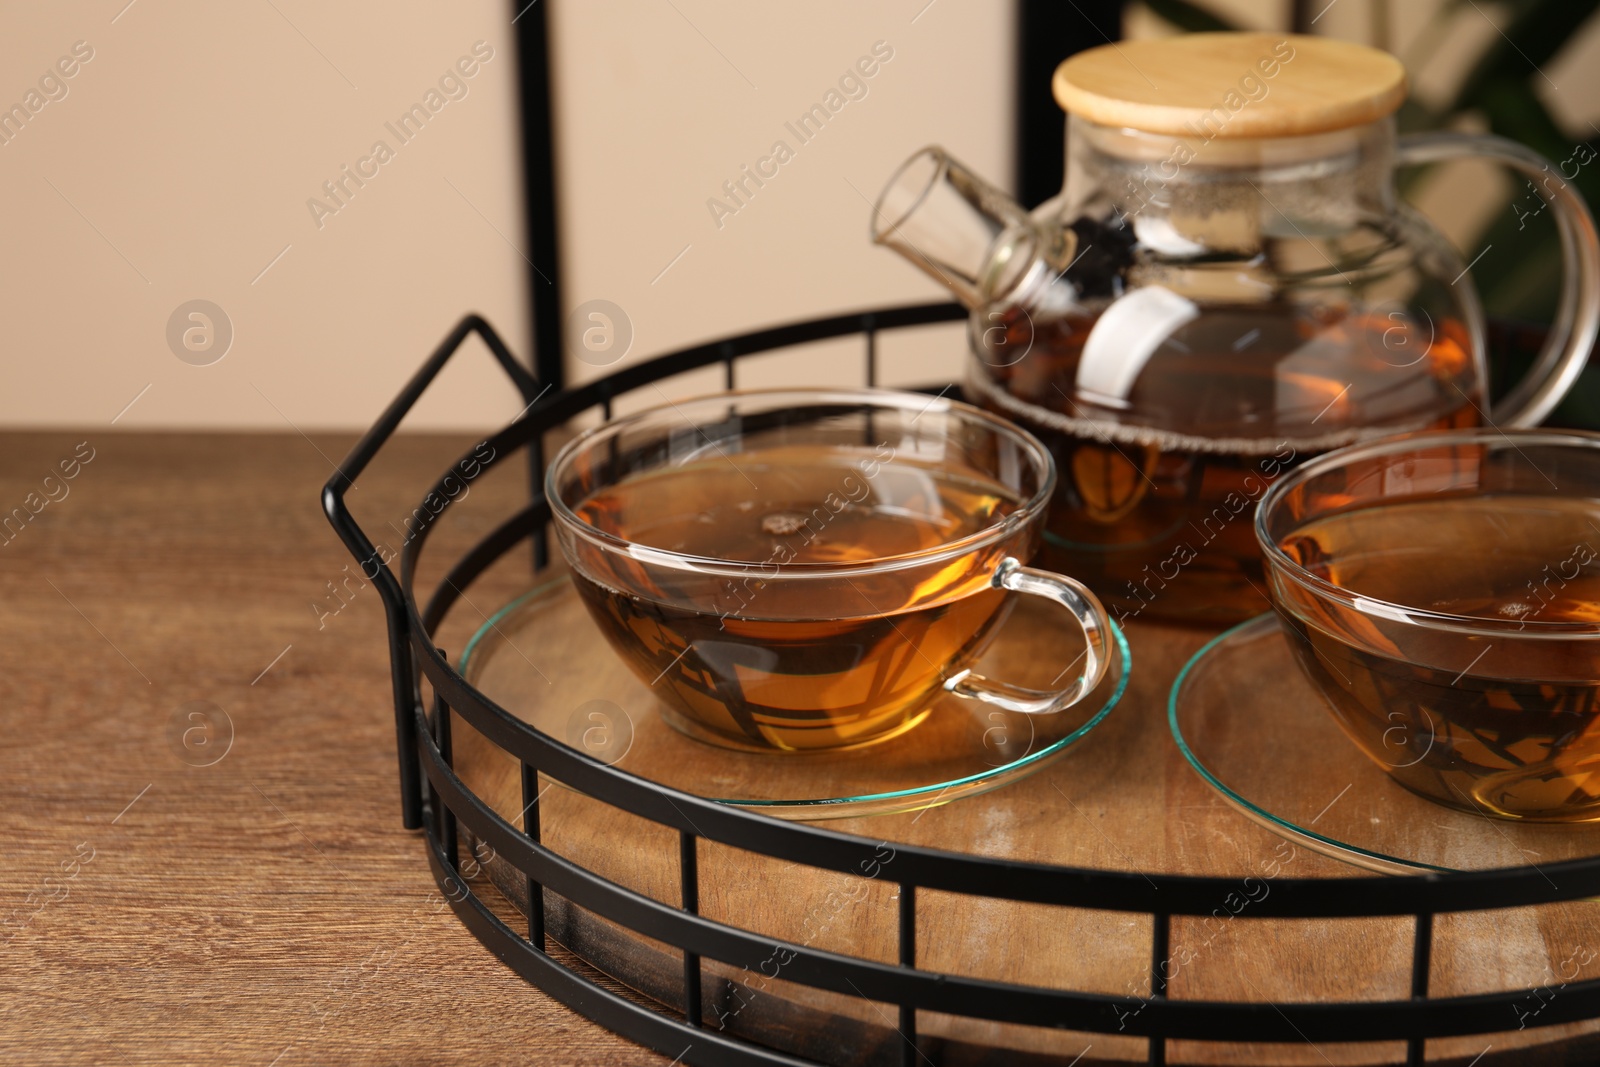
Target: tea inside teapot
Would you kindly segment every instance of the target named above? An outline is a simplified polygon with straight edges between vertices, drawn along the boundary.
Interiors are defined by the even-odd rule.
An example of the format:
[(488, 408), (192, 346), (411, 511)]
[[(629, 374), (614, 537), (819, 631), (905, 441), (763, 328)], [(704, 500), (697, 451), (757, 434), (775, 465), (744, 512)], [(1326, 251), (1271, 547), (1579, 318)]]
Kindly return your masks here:
[[(1374, 50), (1328, 39), (1260, 34), (1196, 34), (1089, 50), (1064, 62), (1054, 77), (1057, 99), (1068, 112), (1066, 181), (1061, 194), (1030, 213), (939, 149), (925, 149), (896, 172), (874, 209), (873, 236), (943, 282), (970, 308), (967, 389), (974, 400), (1020, 422), (1046, 442), (1058, 464), (1059, 484), (1046, 534), (1045, 563), (1081, 576), (1122, 621), (1143, 615), (1220, 624), (1268, 610), (1261, 561), (1251, 526), (1255, 503), (1282, 472), (1314, 455), (1367, 438), (1412, 430), (1477, 425), (1488, 411), (1481, 311), (1461, 257), (1420, 215), (1396, 201), (1394, 111), (1405, 94), (1405, 73), (1396, 59)], [(1564, 365), (1583, 356), (1551, 350)]]

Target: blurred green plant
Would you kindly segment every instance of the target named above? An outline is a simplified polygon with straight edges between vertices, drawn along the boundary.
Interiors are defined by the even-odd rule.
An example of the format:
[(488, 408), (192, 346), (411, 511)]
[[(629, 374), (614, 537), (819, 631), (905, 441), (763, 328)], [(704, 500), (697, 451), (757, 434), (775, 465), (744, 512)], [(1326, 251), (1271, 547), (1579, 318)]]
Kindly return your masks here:
[[(1491, 37), (1445, 105), (1429, 107), (1413, 96), (1400, 109), (1396, 121), (1401, 133), (1455, 127), (1468, 115), (1480, 116), (1490, 131), (1526, 145), (1559, 166), (1564, 161), (1587, 160), (1570, 179), (1595, 212), (1600, 199), (1600, 130), (1593, 126), (1576, 136), (1563, 130), (1540, 98), (1539, 86), (1555, 87), (1543, 70), (1600, 10), (1600, 0), (1501, 0), (1492, 6), (1508, 15), (1510, 20)], [(1473, 266), (1473, 277), (1490, 319), (1547, 324), (1553, 319), (1561, 265), (1559, 237), (1530, 183), (1517, 182), (1507, 209), (1495, 215), (1473, 247), (1495, 249)], [(1475, 0), (1447, 0), (1400, 58), (1412, 72), (1426, 64), (1445, 41), (1456, 18), (1489, 18)], [(1592, 364), (1548, 423), (1600, 430), (1600, 367)], [(1179, 30), (1198, 32), (1239, 29), (1192, 0), (1142, 0), (1150, 11)], [(1535, 353), (1519, 348), (1494, 353), (1494, 383), (1503, 390), (1524, 371)], [(1373, 25), (1386, 37), (1391, 0), (1370, 0)], [(1401, 176), (1402, 190), (1414, 188), (1424, 175), (1420, 170)], [(1569, 161), (1561, 178), (1575, 168)]]

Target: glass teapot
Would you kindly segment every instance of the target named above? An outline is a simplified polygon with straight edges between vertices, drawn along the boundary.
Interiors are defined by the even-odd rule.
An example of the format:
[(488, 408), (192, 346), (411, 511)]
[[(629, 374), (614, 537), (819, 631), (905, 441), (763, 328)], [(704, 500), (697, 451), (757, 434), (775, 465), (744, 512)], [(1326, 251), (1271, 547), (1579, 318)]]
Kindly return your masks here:
[[(1255, 504), (1281, 473), (1317, 454), (1370, 437), (1419, 429), (1474, 425), (1527, 426), (1541, 421), (1573, 385), (1600, 327), (1600, 248), (1584, 201), (1542, 157), (1504, 138), (1445, 133), (1396, 138), (1393, 116), (1407, 89), (1403, 67), (1387, 53), (1341, 41), (1294, 35), (1207, 33), (1105, 46), (1075, 55), (1056, 69), (1053, 92), (1068, 115), (1066, 179), (1062, 193), (1030, 213), (935, 146), (916, 154), (893, 175), (873, 210), (872, 235), (948, 286), (971, 311), (966, 387), (976, 401), (1027, 426), (1052, 449), (1060, 475), (1045, 545), (1046, 564), (1087, 581), (1121, 621), (1141, 617), (1229, 623), (1269, 608), (1251, 524)], [(1464, 262), (1443, 237), (1395, 195), (1394, 168), (1474, 155), (1491, 158), (1527, 175), (1556, 210), (1565, 269), (1557, 320), (1527, 379), (1489, 407), (1483, 315)]]

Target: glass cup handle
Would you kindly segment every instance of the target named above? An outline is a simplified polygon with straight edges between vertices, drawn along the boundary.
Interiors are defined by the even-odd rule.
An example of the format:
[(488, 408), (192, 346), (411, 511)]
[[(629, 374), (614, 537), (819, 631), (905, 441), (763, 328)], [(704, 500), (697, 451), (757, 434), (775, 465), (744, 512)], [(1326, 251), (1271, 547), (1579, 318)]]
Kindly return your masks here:
[(1600, 246), (1593, 219), (1580, 193), (1542, 156), (1519, 143), (1497, 136), (1454, 133), (1428, 133), (1403, 136), (1397, 140), (1396, 165), (1412, 166), (1468, 157), (1487, 157), (1528, 176), (1542, 198), (1554, 206), (1563, 258), (1562, 288), (1556, 317), (1544, 346), (1525, 378), (1493, 407), (1489, 415), (1491, 424), (1518, 428), (1538, 425), (1575, 384), (1600, 329)]
[(1067, 609), (1079, 623), (1086, 641), (1082, 672), (1072, 685), (1057, 691), (1034, 690), (992, 680), (967, 669), (952, 676), (945, 684), (946, 690), (960, 696), (990, 704), (1007, 711), (1031, 714), (1048, 714), (1060, 711), (1076, 703), (1093, 691), (1103, 678), (1109, 665), (1110, 621), (1099, 599), (1087, 588), (1075, 580), (1047, 571), (1025, 567), (1015, 558), (1005, 557), (997, 566), (991, 580), (992, 587), (1042, 597)]

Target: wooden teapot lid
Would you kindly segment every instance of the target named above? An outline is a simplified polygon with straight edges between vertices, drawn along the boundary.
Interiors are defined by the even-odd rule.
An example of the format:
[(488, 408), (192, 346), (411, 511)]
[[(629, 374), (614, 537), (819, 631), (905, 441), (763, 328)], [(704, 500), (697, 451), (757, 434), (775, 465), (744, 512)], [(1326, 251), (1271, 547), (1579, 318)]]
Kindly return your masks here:
[(1106, 44), (1074, 55), (1057, 67), (1053, 80), (1054, 97), (1065, 111), (1094, 123), (1161, 134), (1225, 139), (1294, 136), (1348, 128), (1383, 118), (1398, 109), (1408, 89), (1404, 68), (1395, 57), (1373, 48), (1328, 38), (1291, 34), (1216, 32)]

